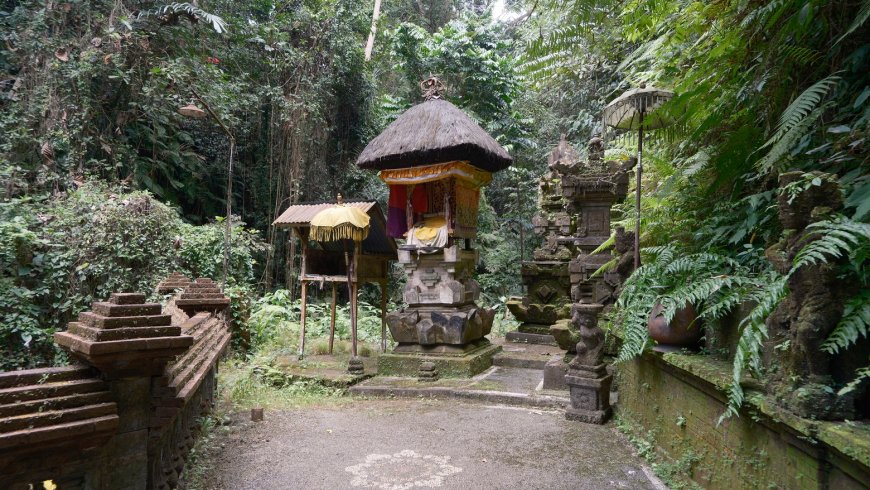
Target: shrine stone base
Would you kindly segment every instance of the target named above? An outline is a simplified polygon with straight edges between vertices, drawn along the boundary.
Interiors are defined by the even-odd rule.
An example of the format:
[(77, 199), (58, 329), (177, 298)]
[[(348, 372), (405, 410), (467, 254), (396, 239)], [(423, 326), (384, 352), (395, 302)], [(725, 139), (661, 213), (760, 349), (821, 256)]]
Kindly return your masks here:
[(571, 404), (566, 410), (565, 419), (595, 424), (603, 424), (610, 418), (612, 411), (609, 401), (612, 375), (608, 374), (604, 364), (592, 367), (588, 366), (571, 367), (565, 377), (565, 381), (569, 388)]
[(492, 358), (502, 350), (501, 346), (492, 344), (484, 338), (471, 343), (460, 346), (454, 345), (437, 345), (399, 344), (393, 352), (381, 354), (378, 358), (378, 376), (417, 377), (421, 363), (432, 362), (441, 378), (472, 377), (484, 371), (492, 366)]
[(544, 368), (543, 381), (542, 389), (547, 390), (563, 390), (567, 391), (569, 389), (565, 379), (569, 369), (568, 363), (572, 360), (567, 356), (555, 357), (547, 362)]

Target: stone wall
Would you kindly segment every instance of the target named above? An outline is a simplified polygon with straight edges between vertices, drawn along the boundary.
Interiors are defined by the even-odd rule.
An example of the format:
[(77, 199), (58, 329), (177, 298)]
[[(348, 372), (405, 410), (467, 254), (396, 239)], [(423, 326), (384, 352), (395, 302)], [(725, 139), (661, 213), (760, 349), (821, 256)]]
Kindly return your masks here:
[[(193, 316), (173, 307), (171, 311), (162, 311), (159, 304), (145, 302), (145, 295), (132, 293), (114, 294), (109, 301), (96, 303), (65, 331), (56, 334), (55, 341), (70, 352), (75, 366), (0, 373), (0, 488), (42, 488), (41, 481), (52, 480), (59, 488), (128, 489), (173, 488), (177, 483), (201, 417), (211, 407), (218, 361), (229, 345), (230, 335), (224, 311), (217, 310), (214, 296), (210, 291), (200, 307), (189, 301), (184, 306)], [(215, 289), (210, 281), (196, 280)]]
[(791, 489), (858, 489), (870, 487), (870, 436), (865, 424), (816, 421), (801, 418), (774, 406), (756, 389), (747, 385), (747, 404), (740, 416), (717, 423), (725, 408), (731, 363), (700, 356), (651, 352), (618, 366), (619, 400), (617, 410), (621, 422), (639, 442), (655, 451), (661, 469), (678, 477), (687, 477), (706, 489), (768, 488)]

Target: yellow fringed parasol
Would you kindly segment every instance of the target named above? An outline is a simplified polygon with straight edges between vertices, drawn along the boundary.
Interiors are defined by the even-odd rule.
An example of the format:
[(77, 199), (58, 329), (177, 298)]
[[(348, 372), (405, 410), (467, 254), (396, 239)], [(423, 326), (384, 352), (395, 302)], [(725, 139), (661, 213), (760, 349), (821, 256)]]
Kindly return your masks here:
[[(357, 361), (357, 286), (355, 280), (356, 256), (360, 253), (361, 243), (369, 234), (370, 216), (360, 208), (344, 205), (341, 194), (338, 194), (336, 206), (320, 211), (310, 220), (310, 238), (316, 241), (325, 242), (352, 240), (354, 244), (354, 261), (350, 260), (346, 242), (344, 242), (345, 262), (347, 270), (347, 281), (349, 297), (351, 302), (352, 353), (352, 360)], [(300, 340), (299, 359), (303, 356), (302, 347), (304, 341)], [(304, 338), (304, 329), (301, 334)]]
[(330, 242), (347, 239), (358, 243), (368, 237), (370, 217), (363, 209), (344, 205), (340, 200), (338, 204), (334, 207), (323, 210), (313, 217), (310, 223), (310, 238), (317, 241)]

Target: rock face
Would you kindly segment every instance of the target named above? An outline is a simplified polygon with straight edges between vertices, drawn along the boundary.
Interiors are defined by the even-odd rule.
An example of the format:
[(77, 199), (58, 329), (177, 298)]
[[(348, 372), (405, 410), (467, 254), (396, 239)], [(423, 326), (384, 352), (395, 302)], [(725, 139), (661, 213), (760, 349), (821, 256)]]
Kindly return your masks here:
[(539, 182), (539, 202), (540, 212), (533, 220), (535, 232), (542, 237), (542, 245), (533, 252), (534, 260), (522, 264), (522, 279), (528, 293), (522, 298), (513, 298), (506, 304), (514, 316), (523, 322), (517, 330), (506, 335), (509, 341), (552, 343), (564, 335), (565, 321), (570, 317), (570, 303), (576, 302), (612, 304), (615, 299), (615, 292), (623, 278), (620, 272), (612, 271), (592, 278), (593, 273), (613, 258), (609, 253), (590, 254), (611, 236), (611, 206), (626, 196), (630, 169), (634, 166), (634, 159), (621, 165), (603, 160), (604, 148), (602, 140), (596, 136), (589, 143), (588, 160), (584, 163), (575, 149), (565, 140), (564, 136), (549, 158), (549, 172)]

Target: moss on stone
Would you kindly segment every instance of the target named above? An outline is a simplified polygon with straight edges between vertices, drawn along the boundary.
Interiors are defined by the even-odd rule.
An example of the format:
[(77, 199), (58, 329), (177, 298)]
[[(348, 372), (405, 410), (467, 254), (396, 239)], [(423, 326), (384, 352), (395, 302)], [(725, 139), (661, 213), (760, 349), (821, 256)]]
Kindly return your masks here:
[(416, 377), (421, 362), (430, 362), (434, 363), (439, 376), (443, 378), (467, 378), (477, 375), (492, 366), (492, 358), (502, 350), (501, 346), (489, 345), (462, 356), (443, 356), (427, 354), (407, 353), (389, 353), (381, 354), (378, 358), (378, 375), (383, 376)]

